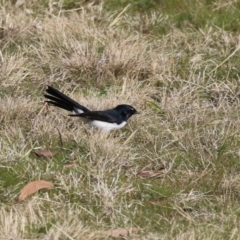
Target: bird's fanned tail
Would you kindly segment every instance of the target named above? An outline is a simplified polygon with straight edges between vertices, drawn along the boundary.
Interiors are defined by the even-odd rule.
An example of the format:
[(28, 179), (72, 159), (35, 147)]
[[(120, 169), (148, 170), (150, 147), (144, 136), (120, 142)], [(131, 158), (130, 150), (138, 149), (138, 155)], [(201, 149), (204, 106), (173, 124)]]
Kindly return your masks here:
[(64, 109), (68, 111), (73, 111), (77, 113), (88, 112), (90, 112), (90, 110), (83, 106), (78, 103), (69, 97), (57, 90), (52, 87), (48, 86), (48, 89), (46, 90), (47, 94), (43, 95), (48, 99), (46, 102), (57, 107)]

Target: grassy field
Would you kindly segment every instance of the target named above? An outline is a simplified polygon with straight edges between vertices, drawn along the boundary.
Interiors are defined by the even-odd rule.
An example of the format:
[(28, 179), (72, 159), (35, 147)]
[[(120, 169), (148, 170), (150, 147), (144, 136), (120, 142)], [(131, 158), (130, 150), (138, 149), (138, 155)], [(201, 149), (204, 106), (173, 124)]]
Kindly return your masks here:
[[(197, 1), (117, 0), (76, 1), (18, 0), (13, 1), (1, 0), (0, 17), (0, 217), (0, 240), (41, 239), (45, 240), (70, 239), (113, 239), (119, 234), (125, 239), (240, 239), (240, 123), (239, 118), (240, 76), (240, 2), (236, 0), (201, 0)], [(96, 110), (111, 108), (122, 103), (132, 104), (141, 114), (132, 117), (124, 128), (107, 135), (83, 125), (79, 119), (68, 117), (68, 112), (45, 105), (43, 95), (48, 85), (57, 88), (87, 107)], [(54, 185), (54, 189), (43, 189), (20, 202), (18, 198), (22, 188), (28, 183), (37, 180), (51, 181)], [(40, 157), (35, 154), (36, 149), (57, 153), (52, 158)], [(115, 235), (110, 231), (115, 230)]]

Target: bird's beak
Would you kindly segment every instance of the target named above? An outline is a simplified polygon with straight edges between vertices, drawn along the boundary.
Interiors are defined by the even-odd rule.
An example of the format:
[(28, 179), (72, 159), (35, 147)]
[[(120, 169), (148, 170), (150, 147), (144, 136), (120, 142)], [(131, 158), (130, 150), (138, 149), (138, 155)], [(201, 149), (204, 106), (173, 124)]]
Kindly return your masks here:
[(140, 114), (140, 112), (136, 111), (135, 114)]

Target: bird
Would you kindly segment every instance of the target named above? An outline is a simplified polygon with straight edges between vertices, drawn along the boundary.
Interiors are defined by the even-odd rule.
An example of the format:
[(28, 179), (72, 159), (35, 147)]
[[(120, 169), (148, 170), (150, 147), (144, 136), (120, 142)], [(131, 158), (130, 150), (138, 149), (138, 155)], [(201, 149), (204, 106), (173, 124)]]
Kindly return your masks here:
[(58, 90), (50, 86), (48, 86), (46, 90), (46, 94), (43, 96), (48, 100), (44, 101), (49, 104), (74, 113), (75, 114), (69, 114), (69, 116), (74, 117), (79, 117), (83, 119), (85, 123), (89, 124), (91, 127), (95, 127), (99, 129), (104, 132), (111, 132), (109, 131), (123, 128), (126, 124), (129, 118), (135, 114), (140, 114), (133, 106), (126, 104), (122, 104), (118, 105), (114, 108), (101, 111), (92, 111), (85, 107), (81, 105), (77, 102)]

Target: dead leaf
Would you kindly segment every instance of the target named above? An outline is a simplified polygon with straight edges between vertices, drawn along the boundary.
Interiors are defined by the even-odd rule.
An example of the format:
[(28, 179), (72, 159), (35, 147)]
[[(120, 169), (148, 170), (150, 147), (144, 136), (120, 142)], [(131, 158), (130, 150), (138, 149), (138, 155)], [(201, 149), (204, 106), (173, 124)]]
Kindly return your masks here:
[(41, 189), (47, 188), (45, 189), (52, 189), (54, 186), (52, 182), (50, 182), (42, 180), (38, 180), (29, 183), (23, 187), (19, 196), (18, 201), (20, 202), (24, 200), (29, 196)]
[(47, 158), (51, 158), (57, 154), (57, 152), (53, 152), (44, 150), (35, 150), (34, 152), (36, 156), (41, 157), (41, 156)]
[(98, 232), (101, 234), (108, 237), (118, 238), (121, 237), (123, 238), (124, 237), (130, 236), (132, 234), (136, 234), (138, 233), (140, 229), (136, 228), (117, 228), (119, 229), (115, 229), (104, 231)]

